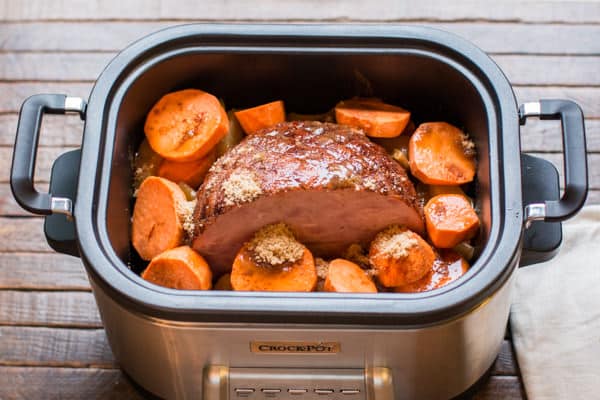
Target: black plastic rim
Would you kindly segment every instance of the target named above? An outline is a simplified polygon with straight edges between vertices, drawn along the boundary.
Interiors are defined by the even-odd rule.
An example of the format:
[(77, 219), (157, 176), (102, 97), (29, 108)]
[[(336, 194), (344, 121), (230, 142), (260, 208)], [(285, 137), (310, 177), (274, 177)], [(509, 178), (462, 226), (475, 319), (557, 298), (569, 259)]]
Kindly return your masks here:
[[(520, 165), (520, 147), (517, 108), (512, 88), (499, 68), (484, 52), (465, 40), (445, 32), (424, 27), (348, 25), (212, 25), (197, 24), (168, 28), (137, 41), (114, 58), (98, 79), (89, 100), (82, 150), (81, 171), (96, 171), (80, 174), (74, 215), (82, 260), (93, 280), (112, 298), (127, 308), (148, 317), (179, 321), (265, 322), (391, 325), (406, 327), (430, 325), (462, 315), (477, 307), (504, 285), (516, 267), (519, 255), (522, 230), (521, 169), (502, 167)], [(205, 292), (179, 291), (151, 285), (130, 271), (112, 249), (106, 229), (106, 210), (116, 116), (127, 85), (158, 60), (183, 51), (201, 51), (206, 48), (225, 50), (235, 45), (238, 52), (251, 51), (319, 51), (326, 52), (341, 51), (347, 54), (366, 54), (380, 52), (422, 51), (460, 70), (480, 92), (488, 114), (491, 213), (492, 225), (487, 245), (477, 261), (463, 278), (435, 291), (416, 294), (360, 294), (348, 295), (325, 293), (260, 293), (211, 291)]]

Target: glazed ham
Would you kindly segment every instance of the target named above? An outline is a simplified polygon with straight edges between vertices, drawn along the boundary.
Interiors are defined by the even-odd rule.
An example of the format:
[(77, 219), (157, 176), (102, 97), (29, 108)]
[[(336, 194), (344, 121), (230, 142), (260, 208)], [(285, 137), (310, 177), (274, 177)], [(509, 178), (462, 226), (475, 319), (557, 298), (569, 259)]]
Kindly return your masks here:
[(318, 257), (335, 257), (341, 255), (350, 244), (357, 243), (367, 245), (378, 232), (391, 225), (404, 225), (416, 233), (423, 233), (424, 225), (415, 190), (404, 169), (386, 154), (384, 149), (370, 141), (361, 130), (329, 123), (311, 122), (285, 122), (272, 127), (255, 132), (215, 162), (198, 192), (194, 217), (193, 248), (205, 257), (214, 272), (219, 275), (230, 270), (236, 253), (253, 234), (265, 225), (282, 222), (290, 227), (298, 240), (305, 245)]

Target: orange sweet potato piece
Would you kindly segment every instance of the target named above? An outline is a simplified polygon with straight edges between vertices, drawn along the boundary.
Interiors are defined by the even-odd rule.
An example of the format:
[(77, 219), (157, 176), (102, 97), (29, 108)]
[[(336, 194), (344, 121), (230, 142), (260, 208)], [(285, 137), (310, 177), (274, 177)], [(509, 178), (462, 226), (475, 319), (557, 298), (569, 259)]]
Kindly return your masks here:
[(317, 275), (313, 257), (310, 251), (305, 248), (302, 257), (297, 261), (290, 265), (275, 266), (258, 264), (254, 261), (250, 250), (245, 245), (238, 253), (234, 261), (231, 273), (231, 284), (234, 290), (255, 291), (286, 291), (309, 292), (315, 289), (317, 282)]
[(377, 288), (373, 282), (358, 265), (350, 261), (343, 259), (335, 259), (330, 262), (326, 279), (324, 285), (324, 290), (330, 292), (342, 292), (365, 293), (377, 293)]
[(214, 286), (213, 290), (233, 290), (233, 288), (231, 285), (231, 275), (228, 273), (223, 275), (219, 278)]
[(216, 150), (212, 150), (209, 154), (198, 160), (183, 162), (178, 162), (169, 160), (165, 160), (160, 164), (157, 175), (164, 178), (177, 183), (181, 182), (185, 183), (195, 190), (197, 190), (216, 158)]
[(190, 290), (210, 290), (212, 283), (212, 273), (206, 261), (196, 252), (188, 246), (180, 246), (166, 251), (153, 258), (146, 269), (142, 273), (142, 278), (157, 285), (175, 289)]
[(410, 112), (402, 108), (388, 104), (376, 99), (353, 98), (353, 99), (342, 101), (336, 105), (335, 109), (336, 121), (340, 124), (347, 125), (363, 129), (367, 135), (372, 137), (389, 138), (395, 137), (400, 135), (410, 121)]
[(152, 149), (163, 157), (172, 161), (184, 162), (197, 160), (207, 155), (228, 132), (229, 126), (226, 112), (217, 98), (209, 93), (195, 89), (188, 89), (166, 94), (153, 107), (147, 117), (144, 128), (145, 134)]
[(184, 238), (184, 230), (178, 212), (179, 208), (186, 200), (185, 194), (178, 185), (163, 178), (151, 176), (143, 181), (137, 193), (137, 200), (134, 207), (132, 222), (132, 244), (143, 260), (150, 260), (164, 251), (180, 246)]
[(469, 200), (465, 196), (453, 194), (443, 194), (431, 198), (427, 203), (424, 209), (426, 226), (428, 234), (432, 242), (436, 247), (443, 248), (451, 248), (457, 245), (461, 242), (469, 239), (477, 234), (479, 227), (479, 219)]
[(392, 226), (377, 235), (371, 244), (369, 251), (369, 258), (377, 273), (377, 279), (384, 287), (395, 287), (404, 285), (418, 280), (425, 276), (431, 269), (435, 260), (435, 254), (430, 245), (417, 234), (404, 227)]
[(461, 130), (445, 122), (421, 123), (411, 137), (409, 143), (409, 164), (412, 175), (424, 183), (434, 185), (460, 185), (472, 181), (475, 175), (476, 166), (474, 145)]
[(272, 126), (278, 123), (286, 121), (285, 110), (283, 101), (279, 100), (251, 108), (238, 111), (234, 113), (245, 133), (249, 135), (260, 129)]
[(468, 271), (469, 265), (467, 261), (454, 251), (442, 249), (436, 261), (433, 268), (427, 275), (419, 280), (412, 283), (394, 288), (394, 292), (411, 293), (427, 291), (442, 287), (464, 275)]

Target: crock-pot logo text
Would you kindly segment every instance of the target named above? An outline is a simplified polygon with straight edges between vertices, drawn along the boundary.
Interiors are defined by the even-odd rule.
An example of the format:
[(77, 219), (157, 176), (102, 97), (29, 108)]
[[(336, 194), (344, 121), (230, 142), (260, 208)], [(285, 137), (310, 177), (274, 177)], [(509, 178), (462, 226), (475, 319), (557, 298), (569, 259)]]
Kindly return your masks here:
[(337, 342), (250, 342), (251, 351), (254, 353), (281, 354), (334, 354), (340, 352), (340, 344)]

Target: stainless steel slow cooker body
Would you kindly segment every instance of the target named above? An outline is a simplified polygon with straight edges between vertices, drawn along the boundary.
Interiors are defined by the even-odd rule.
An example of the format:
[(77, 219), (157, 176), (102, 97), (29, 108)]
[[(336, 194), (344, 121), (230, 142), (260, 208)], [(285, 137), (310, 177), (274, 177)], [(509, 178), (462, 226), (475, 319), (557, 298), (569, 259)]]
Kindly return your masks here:
[[(571, 216), (582, 206), (587, 190), (587, 179), (583, 115), (573, 102), (556, 100), (527, 103), (518, 110), (511, 87), (499, 68), (477, 47), (448, 33), (421, 27), (334, 25), (235, 25), (189, 25), (170, 28), (141, 39), (120, 53), (99, 76), (86, 109), (85, 102), (61, 95), (37, 95), (26, 100), (21, 111), (10, 183), (17, 201), (27, 210), (47, 215), (45, 229), (49, 243), (59, 251), (80, 256), (87, 270), (113, 352), (123, 369), (144, 388), (161, 397), (218, 399), (235, 398), (336, 398), (342, 395), (348, 399), (450, 398), (467, 389), (490, 367), (499, 350), (509, 313), (511, 284), (522, 250), (524, 232), (537, 231), (535, 237), (526, 238), (528, 264), (551, 256), (560, 245), (560, 221)], [(131, 155), (143, 136), (143, 119), (153, 104), (165, 93), (185, 87), (199, 87), (223, 98), (228, 107), (244, 107), (282, 98), (289, 110), (308, 113), (326, 110), (341, 99), (357, 95), (376, 95), (411, 110), (417, 121), (445, 120), (466, 128), (478, 148), (477, 202), (482, 222), (477, 261), (463, 278), (436, 291), (418, 294), (368, 294), (205, 292), (179, 291), (155, 286), (141, 279), (130, 267)], [(49, 194), (38, 193), (32, 185), (39, 125), (43, 113), (60, 113), (77, 110), (86, 121), (81, 152), (69, 154), (56, 161)], [(565, 194), (558, 200), (557, 172), (539, 160), (532, 163), (545, 168), (522, 168), (518, 127), (529, 115), (561, 120), (565, 145)], [(533, 196), (521, 187), (537, 186)], [(547, 178), (540, 185), (537, 172)], [(537, 220), (528, 231), (523, 225)]]

